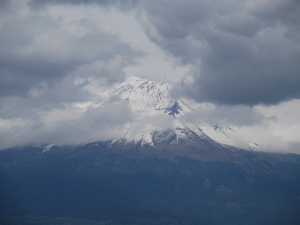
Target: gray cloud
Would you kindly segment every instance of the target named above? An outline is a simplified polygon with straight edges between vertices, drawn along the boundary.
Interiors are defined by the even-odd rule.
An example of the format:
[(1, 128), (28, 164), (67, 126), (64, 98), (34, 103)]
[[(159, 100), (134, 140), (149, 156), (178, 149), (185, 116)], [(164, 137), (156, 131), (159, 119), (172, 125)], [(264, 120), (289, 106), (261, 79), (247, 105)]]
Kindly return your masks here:
[[(122, 58), (127, 64), (134, 63), (134, 59), (141, 54), (132, 49), (128, 44), (121, 42), (116, 35), (109, 34), (97, 29), (91, 21), (86, 21), (82, 20), (77, 23), (78, 29), (84, 29), (84, 32), (78, 33), (74, 32), (65, 24), (59, 20), (43, 12), (32, 12), (27, 15), (18, 15), (18, 9), (11, 9), (12, 15), (5, 17), (1, 25), (0, 42), (0, 96), (19, 95), (24, 95), (32, 86), (41, 82), (45, 82), (51, 87), (81, 66), (87, 66), (96, 62), (102, 61), (104, 64), (114, 59), (116, 55)], [(124, 74), (121, 72), (113, 75), (106, 71), (99, 71), (95, 76), (106, 78), (108, 82), (122, 81)]]
[(251, 107), (247, 106), (237, 106), (217, 105), (212, 108), (207, 108), (201, 109), (188, 113), (184, 115), (184, 119), (191, 123), (202, 122), (204, 121), (208, 123), (214, 124), (219, 123), (226, 124), (230, 126), (249, 126), (260, 123), (265, 117), (260, 113)]
[(132, 114), (127, 102), (113, 102), (107, 102), (106, 107), (96, 108), (88, 108), (85, 112), (76, 107), (63, 106), (46, 110), (36, 110), (36, 108), (28, 108), (27, 103), (25, 109), (27, 110), (23, 114), (11, 119), (4, 119), (0, 118), (1, 129), (0, 132), (0, 140), (1, 144), (0, 149), (18, 146), (33, 144), (55, 143), (56, 144), (76, 144), (85, 143), (102, 140), (111, 140), (116, 138), (120, 138), (124, 131), (124, 127), (127, 123), (132, 121)]
[(0, 1), (0, 11), (7, 8), (9, 4), (9, 0), (4, 0)]
[(194, 88), (194, 97), (200, 101), (209, 101), (226, 104), (275, 104), (282, 101), (300, 97), (300, 63), (300, 29), (299, 25), (300, 15), (300, 3), (294, 0), (258, 1), (242, 1), (238, 0), (214, 1), (198, 1), (194, 0), (184, 1), (174, 0), (171, 5), (169, 1), (144, 1), (141, 7), (141, 23), (148, 36), (156, 43), (172, 55), (180, 59), (182, 64), (192, 64), (194, 68), (194, 75), (197, 82), (187, 88)]
[(41, 131), (40, 138), (37, 138), (37, 140), (43, 140), (39, 143), (53, 142), (52, 143), (62, 144), (85, 143), (94, 141), (105, 140), (110, 140), (121, 137), (124, 125), (132, 120), (132, 114), (127, 102), (109, 102), (105, 107), (97, 108), (90, 108), (85, 112), (81, 114), (79, 118), (64, 120), (57, 122), (51, 130), (48, 130), (47, 127), (43, 126)]
[(31, 0), (30, 3), (30, 4), (33, 8), (37, 8), (44, 7), (50, 4), (65, 4), (76, 5), (83, 4), (81, 5), (92, 4), (98, 4), (104, 6), (109, 6), (113, 5), (123, 9), (129, 9), (133, 7), (136, 3), (139, 0)]
[(85, 111), (80, 105), (92, 100), (98, 103), (103, 100), (90, 91), (92, 84), (103, 85), (111, 85), (117, 82), (123, 81), (125, 74), (123, 70), (127, 65), (136, 64), (135, 60), (143, 54), (139, 51), (135, 50), (128, 44), (122, 41), (118, 35), (106, 32), (99, 28), (93, 18), (86, 15), (78, 16), (70, 14), (79, 12), (77, 7), (71, 8), (67, 15), (57, 16), (57, 9), (54, 5), (47, 7), (28, 7), (25, 2), (8, 2), (0, 15), (0, 96), (0, 136), (1, 148), (38, 143), (74, 143), (94, 141), (104, 139), (117, 138), (125, 124), (131, 121), (131, 112), (127, 104), (123, 102), (108, 102), (105, 108), (90, 107)]

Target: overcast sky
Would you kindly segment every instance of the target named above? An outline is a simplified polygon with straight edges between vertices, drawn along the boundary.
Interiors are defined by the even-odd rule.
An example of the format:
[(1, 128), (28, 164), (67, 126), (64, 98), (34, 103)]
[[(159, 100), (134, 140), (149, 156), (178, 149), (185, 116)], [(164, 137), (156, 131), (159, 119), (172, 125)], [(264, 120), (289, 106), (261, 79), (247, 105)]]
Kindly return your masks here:
[(0, 149), (26, 144), (43, 143), (72, 143), (117, 137), (134, 119), (126, 103), (112, 100), (105, 109), (84, 109), (83, 105), (98, 98), (94, 91), (96, 87), (110, 86), (134, 75), (160, 82), (171, 82), (177, 85), (173, 96), (191, 98), (198, 102), (213, 105), (209, 110), (191, 115), (194, 120), (225, 123), (239, 130), (242, 138), (259, 143), (262, 149), (267, 151), (300, 152), (300, 2), (296, 0), (184, 0), (56, 0), (1, 0), (0, 8)]

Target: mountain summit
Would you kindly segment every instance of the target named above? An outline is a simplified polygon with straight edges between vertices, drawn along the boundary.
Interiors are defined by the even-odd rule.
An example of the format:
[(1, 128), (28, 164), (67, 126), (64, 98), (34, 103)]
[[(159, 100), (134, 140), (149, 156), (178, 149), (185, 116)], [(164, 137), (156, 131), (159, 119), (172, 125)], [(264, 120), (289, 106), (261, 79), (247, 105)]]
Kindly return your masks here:
[[(134, 141), (136, 143), (148, 144), (154, 146), (158, 142), (164, 141), (172, 135), (172, 140), (167, 144), (175, 144), (182, 140), (186, 141), (192, 138), (198, 138), (215, 142), (221, 145), (232, 146), (247, 149), (252, 149), (256, 144), (249, 144), (239, 140), (236, 136), (236, 131), (229, 127), (216, 121), (214, 124), (203, 121), (199, 122), (190, 120), (191, 113), (199, 113), (208, 106), (200, 104), (188, 99), (182, 98), (176, 99), (172, 97), (172, 91), (173, 85), (155, 82), (135, 76), (133, 76), (109, 90), (106, 94), (112, 98), (127, 102), (134, 116), (134, 120), (128, 124), (122, 137), (128, 142)], [(100, 107), (104, 107), (108, 102), (103, 102)]]

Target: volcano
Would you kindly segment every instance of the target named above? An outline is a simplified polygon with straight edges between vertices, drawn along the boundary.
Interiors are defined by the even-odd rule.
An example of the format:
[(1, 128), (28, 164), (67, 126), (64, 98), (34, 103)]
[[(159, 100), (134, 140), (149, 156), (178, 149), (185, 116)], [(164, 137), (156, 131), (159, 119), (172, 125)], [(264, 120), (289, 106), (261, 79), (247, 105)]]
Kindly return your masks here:
[(0, 224), (153, 224), (219, 224), (226, 225), (243, 224), (250, 225), (283, 224), (298, 225), (300, 221), (300, 156), (296, 154), (288, 154), (259, 152), (255, 144), (247, 143), (237, 139), (236, 130), (220, 123), (208, 123), (204, 121), (193, 122), (188, 119), (190, 113), (199, 112), (207, 106), (182, 98), (173, 98), (173, 85), (159, 83), (136, 77), (131, 77), (124, 82), (105, 90), (99, 90), (100, 100), (89, 103), (86, 107), (106, 107), (113, 98), (115, 102), (125, 102), (131, 110), (133, 118), (121, 132), (121, 137), (81, 144), (58, 145), (54, 143), (40, 146), (35, 145), (11, 148), (0, 151), (0, 200)]

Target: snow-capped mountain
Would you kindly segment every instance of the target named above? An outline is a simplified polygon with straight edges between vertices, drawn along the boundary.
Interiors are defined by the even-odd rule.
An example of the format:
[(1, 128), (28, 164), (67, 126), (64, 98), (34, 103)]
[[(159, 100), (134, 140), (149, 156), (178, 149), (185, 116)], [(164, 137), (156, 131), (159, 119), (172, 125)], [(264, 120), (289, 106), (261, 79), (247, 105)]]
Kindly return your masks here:
[[(128, 124), (122, 137), (128, 142), (132, 141), (155, 146), (155, 140), (163, 139), (162, 133), (175, 136), (170, 144), (174, 144), (181, 140), (185, 140), (191, 138), (191, 136), (211, 140), (222, 145), (226, 145), (249, 149), (256, 146), (241, 141), (236, 138), (235, 131), (226, 125), (217, 122), (213, 124), (202, 121), (198, 122), (189, 120), (189, 114), (196, 111), (201, 113), (201, 109), (208, 107), (185, 98), (173, 99), (171, 93), (173, 85), (160, 83), (134, 76), (129, 78), (124, 82), (108, 90), (105, 94), (111, 98), (117, 97), (128, 102), (135, 119)], [(103, 108), (108, 103), (104, 102), (100, 104)]]

